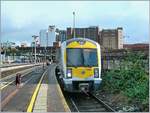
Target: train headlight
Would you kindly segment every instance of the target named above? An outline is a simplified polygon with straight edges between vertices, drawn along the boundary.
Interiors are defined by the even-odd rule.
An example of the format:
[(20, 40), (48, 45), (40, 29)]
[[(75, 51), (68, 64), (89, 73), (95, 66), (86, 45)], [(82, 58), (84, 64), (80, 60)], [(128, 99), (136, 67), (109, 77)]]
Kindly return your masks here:
[(99, 78), (99, 70), (100, 69), (96, 68), (94, 70), (94, 78)]
[(71, 69), (67, 69), (67, 73), (66, 74), (67, 78), (72, 78), (72, 70)]

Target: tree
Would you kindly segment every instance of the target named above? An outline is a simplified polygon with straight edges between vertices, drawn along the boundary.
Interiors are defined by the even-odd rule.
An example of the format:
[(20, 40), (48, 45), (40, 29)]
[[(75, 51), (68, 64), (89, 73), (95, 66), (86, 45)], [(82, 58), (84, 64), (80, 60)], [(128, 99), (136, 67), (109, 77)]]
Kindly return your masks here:
[(11, 48), (11, 53), (13, 57), (13, 61), (14, 59), (15, 54), (16, 56), (17, 49), (15, 48)]

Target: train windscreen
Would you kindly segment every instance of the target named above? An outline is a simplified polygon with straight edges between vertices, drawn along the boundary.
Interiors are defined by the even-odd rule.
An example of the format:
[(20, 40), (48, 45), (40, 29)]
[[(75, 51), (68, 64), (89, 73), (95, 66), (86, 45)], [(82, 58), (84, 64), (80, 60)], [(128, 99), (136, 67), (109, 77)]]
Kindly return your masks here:
[(97, 51), (97, 49), (87, 49), (83, 48), (85, 49), (79, 48), (67, 48), (67, 66), (70, 67), (87, 67), (98, 66)]

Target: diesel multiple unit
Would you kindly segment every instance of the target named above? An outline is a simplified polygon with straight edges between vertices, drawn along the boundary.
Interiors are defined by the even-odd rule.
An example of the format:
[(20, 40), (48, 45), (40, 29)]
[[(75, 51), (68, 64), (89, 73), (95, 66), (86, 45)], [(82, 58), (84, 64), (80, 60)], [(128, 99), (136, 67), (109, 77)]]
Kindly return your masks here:
[(89, 39), (83, 38), (76, 38), (65, 41), (61, 45), (61, 56), (60, 65), (59, 67), (61, 71), (60, 77), (59, 77), (65, 91), (72, 92), (90, 91), (94, 91), (98, 90), (102, 79), (101, 78), (101, 58), (100, 45), (96, 42)]

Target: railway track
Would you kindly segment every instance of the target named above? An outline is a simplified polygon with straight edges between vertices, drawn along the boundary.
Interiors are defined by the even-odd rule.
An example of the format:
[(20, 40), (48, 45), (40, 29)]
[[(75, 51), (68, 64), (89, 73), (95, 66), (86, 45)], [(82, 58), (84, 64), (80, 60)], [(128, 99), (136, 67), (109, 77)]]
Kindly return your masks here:
[[(0, 79), (0, 90), (1, 90), (11, 84), (15, 82), (15, 80), (16, 74), (12, 74), (12, 75), (7, 76)], [(29, 69), (26, 69), (22, 71), (19, 71), (19, 73), (22, 73), (22, 77), (23, 77), (30, 73), (34, 70), (37, 70), (35, 69), (41, 67), (39, 66), (37, 67), (33, 67)]]
[(1, 79), (5, 78), (6, 77), (7, 79), (7, 76), (14, 74), (17, 72), (21, 71), (32, 68), (33, 67), (42, 66), (40, 64), (34, 65), (36, 64), (28, 64), (24, 65), (12, 66), (10, 66), (4, 68), (0, 68), (1, 75)]
[(0, 68), (5, 68), (17, 66), (25, 65), (29, 65), (29, 63), (21, 63), (19, 64), (13, 64), (9, 65), (11, 64), (7, 65), (4, 65), (0, 66)]
[[(31, 72), (30, 72), (22, 77), (22, 86), (21, 84), (20, 88), (16, 88), (15, 83), (13, 82), (2, 90), (1, 91), (2, 96), (0, 97), (2, 97), (1, 102), (1, 107), (2, 109), (0, 110), (6, 112), (11, 111), (16, 112), (20, 111), (18, 112), (24, 111), (22, 112), (26, 111), (29, 104), (31, 100), (32, 99), (32, 102), (36, 101), (34, 100), (31, 98), (34, 93), (34, 95), (37, 95), (37, 94), (35, 94), (35, 89), (37, 90), (37, 87), (38, 86), (40, 85), (39, 80), (40, 82), (42, 78), (43, 79), (44, 70), (40, 67), (39, 67), (37, 68)], [(39, 92), (37, 91), (36, 92), (37, 93)], [(15, 108), (14, 106), (15, 104)]]
[[(64, 91), (62, 85), (60, 85), (63, 92), (64, 96), (71, 111), (72, 112), (114, 112), (116, 111), (100, 99), (93, 94), (91, 93), (81, 92), (83, 93), (68, 93)], [(59, 83), (60, 84), (61, 84), (59, 78), (58, 80), (58, 76), (56, 76)]]
[(115, 112), (115, 110), (113, 109), (108, 105), (94, 95), (90, 93), (74, 93), (70, 94), (67, 94), (67, 100), (71, 110), (73, 111), (71, 112)]

